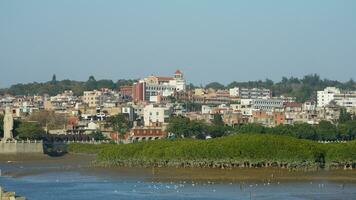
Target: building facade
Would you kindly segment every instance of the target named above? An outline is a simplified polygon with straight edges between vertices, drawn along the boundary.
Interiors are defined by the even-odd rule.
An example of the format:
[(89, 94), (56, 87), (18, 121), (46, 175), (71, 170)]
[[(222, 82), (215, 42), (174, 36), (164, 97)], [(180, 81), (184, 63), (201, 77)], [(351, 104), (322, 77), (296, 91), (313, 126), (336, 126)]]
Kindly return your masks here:
[(133, 85), (133, 93), (132, 91), (134, 101), (149, 101), (154, 100), (155, 102), (158, 98), (159, 100), (158, 96), (166, 97), (171, 96), (176, 93), (179, 92), (184, 92), (186, 89), (186, 82), (183, 76), (183, 73), (179, 70), (178, 70), (174, 73), (173, 77), (150, 76), (140, 80)]
[(157, 126), (167, 123), (172, 113), (172, 107), (166, 105), (166, 106), (150, 104), (144, 107), (144, 126)]
[(235, 87), (228, 90), (231, 97), (239, 97), (242, 99), (249, 99), (266, 98), (270, 98), (271, 96), (271, 92), (269, 89), (259, 88), (245, 88)]

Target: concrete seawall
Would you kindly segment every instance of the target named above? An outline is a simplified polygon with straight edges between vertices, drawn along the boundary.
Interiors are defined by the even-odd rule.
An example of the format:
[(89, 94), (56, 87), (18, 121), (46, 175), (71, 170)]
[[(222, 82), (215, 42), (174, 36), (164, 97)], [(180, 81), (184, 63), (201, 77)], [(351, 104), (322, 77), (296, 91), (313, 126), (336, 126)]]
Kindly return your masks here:
[(19, 154), (32, 153), (39, 153), (43, 154), (44, 152), (43, 142), (41, 141), (10, 141), (12, 142), (8, 142), (4, 143), (0, 142), (0, 154), (14, 154), (21, 153)]

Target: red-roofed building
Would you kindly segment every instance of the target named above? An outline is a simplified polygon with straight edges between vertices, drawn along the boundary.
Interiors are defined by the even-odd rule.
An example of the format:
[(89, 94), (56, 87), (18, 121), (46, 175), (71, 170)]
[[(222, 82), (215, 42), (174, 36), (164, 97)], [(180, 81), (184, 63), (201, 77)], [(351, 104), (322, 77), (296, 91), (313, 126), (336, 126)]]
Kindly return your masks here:
[(155, 140), (165, 138), (167, 135), (165, 131), (163, 131), (162, 127), (135, 127), (131, 129), (128, 139), (132, 142), (142, 141), (149, 140)]

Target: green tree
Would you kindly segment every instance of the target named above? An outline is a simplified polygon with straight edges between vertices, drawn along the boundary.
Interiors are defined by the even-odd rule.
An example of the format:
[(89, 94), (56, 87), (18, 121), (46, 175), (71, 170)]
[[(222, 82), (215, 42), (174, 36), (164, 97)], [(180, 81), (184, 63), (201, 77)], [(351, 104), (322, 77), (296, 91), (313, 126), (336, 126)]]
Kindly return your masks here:
[(106, 127), (109, 127), (113, 129), (114, 131), (118, 132), (119, 136), (119, 137), (121, 140), (124, 139), (125, 134), (128, 132), (131, 127), (131, 123), (129, 121), (127, 116), (123, 114), (116, 114), (118, 115), (111, 116), (107, 118), (106, 123)]
[(34, 140), (34, 139), (38, 140), (43, 138), (45, 134), (45, 132), (41, 126), (37, 123), (33, 122), (20, 122), (17, 128), (15, 129), (16, 137), (23, 140), (28, 139)]
[(207, 131), (207, 127), (208, 127), (206, 123), (202, 121), (195, 120), (191, 120), (189, 123), (188, 128), (189, 126), (189, 133), (190, 131), (189, 135), (191, 136), (195, 136), (206, 133)]
[(90, 76), (88, 80), (85, 84), (86, 88), (86, 90), (92, 90), (97, 89), (97, 82), (95, 78), (93, 77), (95, 76)]
[(56, 76), (57, 75), (53, 74), (51, 82), (53, 84), (57, 83)]
[(219, 126), (223, 126), (224, 124), (221, 114), (217, 113), (213, 115), (213, 117), (212, 121), (213, 125)]
[(96, 82), (96, 88), (98, 89), (103, 88), (116, 89), (116, 84), (111, 80), (100, 80)]
[(338, 122), (340, 123), (344, 123), (348, 121), (352, 120), (352, 118), (351, 114), (347, 112), (346, 108), (341, 108), (340, 110), (340, 114)]
[(186, 107), (187, 112), (200, 112), (201, 110), (202, 104), (197, 103), (193, 102), (189, 102), (191, 101), (187, 102), (184, 104), (185, 109)]
[(302, 139), (304, 139), (317, 140), (318, 138), (315, 128), (311, 125), (306, 123), (298, 123), (293, 126), (291, 130), (296, 137)]
[(216, 90), (220, 89), (224, 89), (226, 87), (224, 85), (218, 82), (213, 82), (208, 84), (204, 87), (207, 88), (211, 88)]
[(235, 131), (238, 133), (264, 133), (265, 131), (264, 132), (265, 127), (261, 125), (254, 123), (250, 123), (248, 124), (242, 124), (235, 127)]
[(178, 136), (183, 137), (190, 137), (191, 135), (190, 126), (189, 128), (190, 123), (190, 119), (182, 116), (174, 116), (170, 118), (169, 123), (167, 127), (167, 131), (168, 133), (172, 133)]
[(97, 131), (92, 132), (94, 133), (89, 134), (89, 137), (93, 138), (95, 140), (103, 140), (107, 139), (103, 134), (101, 131), (97, 130)]
[(226, 128), (224, 126), (220, 125), (213, 125), (208, 127), (208, 132), (213, 138), (220, 137), (224, 136), (226, 133)]
[(338, 129), (341, 141), (342, 140), (354, 140), (356, 137), (356, 120), (350, 120), (346, 122), (338, 125)]
[(290, 125), (278, 125), (278, 126), (271, 128), (266, 128), (266, 132), (269, 133), (283, 135), (293, 136), (293, 132)]
[(331, 123), (332, 122), (326, 121), (320, 121), (318, 126), (317, 127), (316, 132), (317, 130), (318, 139), (323, 140), (336, 140), (338, 135), (338, 132), (336, 126)]

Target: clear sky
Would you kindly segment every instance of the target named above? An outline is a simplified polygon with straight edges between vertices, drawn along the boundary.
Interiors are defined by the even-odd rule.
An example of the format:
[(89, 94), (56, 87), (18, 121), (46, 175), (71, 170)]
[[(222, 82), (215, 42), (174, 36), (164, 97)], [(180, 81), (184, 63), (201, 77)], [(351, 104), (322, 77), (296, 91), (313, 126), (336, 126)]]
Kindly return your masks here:
[(140, 78), (150, 74), (169, 75), (179, 68), (184, 72), (189, 82), (204, 84), (213, 81), (228, 83), (235, 80), (239, 81), (265, 79), (280, 80), (282, 76), (301, 76), (312, 73), (318, 73), (323, 78), (335, 79), (344, 81), (356, 77), (356, 0), (177, 0), (13, 0), (0, 0), (0, 88), (14, 83), (51, 80), (52, 74), (57, 74), (57, 79), (87, 80), (91, 74), (98, 79)]

